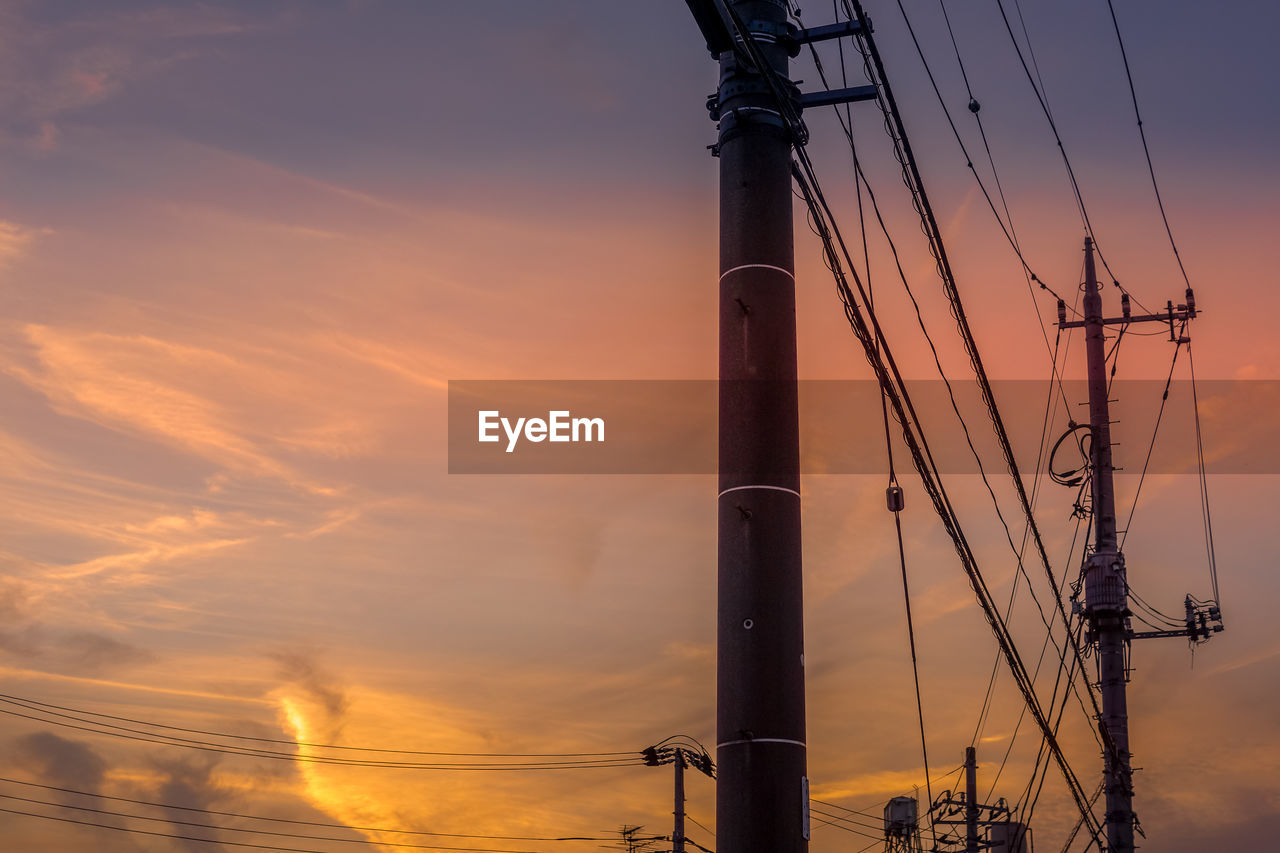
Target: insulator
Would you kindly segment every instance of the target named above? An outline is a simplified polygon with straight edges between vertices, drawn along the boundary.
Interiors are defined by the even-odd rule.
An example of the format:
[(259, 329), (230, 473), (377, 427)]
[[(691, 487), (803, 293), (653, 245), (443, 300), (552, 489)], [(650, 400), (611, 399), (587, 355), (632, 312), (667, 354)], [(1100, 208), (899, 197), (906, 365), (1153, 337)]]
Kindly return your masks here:
[(905, 502), (903, 488), (897, 485), (892, 485), (887, 488), (886, 493), (887, 506), (890, 511), (895, 513), (900, 512), (904, 509)]
[(1063, 299), (1059, 298), (1057, 305), (1059, 326), (1066, 322), (1066, 305)]

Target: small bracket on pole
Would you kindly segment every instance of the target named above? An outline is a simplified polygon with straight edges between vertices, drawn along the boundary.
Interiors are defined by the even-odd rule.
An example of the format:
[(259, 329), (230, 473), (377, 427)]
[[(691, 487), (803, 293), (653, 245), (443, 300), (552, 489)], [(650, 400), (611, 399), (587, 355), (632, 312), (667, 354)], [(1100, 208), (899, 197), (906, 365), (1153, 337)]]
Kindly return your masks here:
[(878, 93), (878, 88), (873, 85), (860, 86), (808, 93), (802, 93), (799, 97), (799, 103), (802, 108), (820, 107), (846, 103), (874, 100)]
[(860, 23), (856, 20), (849, 20), (831, 24), (802, 29), (795, 32), (792, 38), (798, 45), (809, 44), (859, 34), (862, 30)]

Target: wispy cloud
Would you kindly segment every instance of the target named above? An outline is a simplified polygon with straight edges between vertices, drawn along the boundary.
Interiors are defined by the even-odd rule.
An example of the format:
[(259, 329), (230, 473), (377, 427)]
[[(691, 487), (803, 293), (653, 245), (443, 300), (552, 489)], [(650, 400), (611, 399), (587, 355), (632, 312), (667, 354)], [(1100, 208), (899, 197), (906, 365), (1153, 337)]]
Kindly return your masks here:
[(23, 255), (36, 237), (49, 233), (47, 229), (35, 229), (12, 222), (0, 220), (0, 271)]
[(26, 144), (31, 149), (44, 154), (58, 147), (61, 121), (74, 112), (109, 100), (130, 86), (209, 51), (210, 42), (277, 25), (284, 19), (276, 13), (263, 14), (204, 4), (178, 6), (159, 4), (150, 8), (116, 9), (105, 6), (88, 6), (54, 24), (31, 12), (28, 4), (7, 4), (0, 17), (4, 27), (0, 65), (0, 111), (4, 113), (3, 134)]
[(138, 432), (211, 460), (232, 471), (279, 478), (303, 487), (324, 488), (306, 480), (266, 450), (261, 435), (252, 435), (234, 407), (246, 403), (235, 392), (252, 389), (265, 398), (290, 386), (287, 377), (213, 350), (179, 344), (146, 336), (81, 333), (33, 325), (26, 327), (26, 338), (34, 348), (37, 368), (11, 366), (8, 372), (45, 395), (62, 414), (86, 418), (110, 427)]

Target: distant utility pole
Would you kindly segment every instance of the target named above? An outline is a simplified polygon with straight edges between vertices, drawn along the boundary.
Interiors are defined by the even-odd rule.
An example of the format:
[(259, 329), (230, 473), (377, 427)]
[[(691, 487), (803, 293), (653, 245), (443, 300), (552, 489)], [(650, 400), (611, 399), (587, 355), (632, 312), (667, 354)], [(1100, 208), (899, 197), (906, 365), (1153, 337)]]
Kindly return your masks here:
[(977, 768), (975, 747), (971, 746), (966, 749), (965, 771), (966, 783), (965, 817), (966, 823), (966, 853), (977, 853), (979, 846), (977, 831), (979, 815), (977, 792), (976, 774)]
[(685, 853), (685, 807), (684, 776), (685, 762), (682, 751), (678, 750), (674, 763), (674, 808), (673, 812), (674, 820), (672, 840), (673, 853)]
[(802, 144), (790, 119), (804, 106), (871, 98), (875, 90), (802, 96), (788, 77), (788, 63), (805, 42), (846, 36), (858, 30), (855, 22), (801, 31), (788, 22), (785, 0), (685, 0), (720, 67), (719, 89), (707, 102), (720, 131), (713, 152), (720, 160), (719, 438), (718, 541), (717, 846), (727, 853), (805, 853), (810, 835), (806, 748), (795, 293), (793, 250), (791, 146)]
[(1085, 237), (1084, 320), (1067, 322), (1065, 301), (1057, 302), (1060, 328), (1085, 328), (1090, 424), (1090, 461), (1094, 548), (1085, 570), (1085, 615), (1088, 621), (1088, 640), (1096, 644), (1102, 703), (1100, 726), (1104, 741), (1107, 844), (1109, 853), (1133, 853), (1136, 816), (1132, 806), (1133, 794), (1126, 693), (1129, 641), (1133, 638), (1157, 636), (1187, 636), (1194, 640), (1223, 629), (1216, 606), (1195, 614), (1188, 598), (1186, 630), (1135, 633), (1131, 629), (1125, 559), (1118, 546), (1104, 327), (1149, 322), (1168, 323), (1171, 341), (1178, 345), (1187, 341), (1182, 332), (1197, 313), (1192, 289), (1186, 289), (1186, 302), (1175, 307), (1170, 300), (1162, 313), (1132, 315), (1129, 294), (1122, 295), (1122, 317), (1104, 318), (1102, 298), (1096, 274), (1092, 238)]
[(672, 837), (673, 853), (684, 853), (686, 840), (685, 829), (685, 804), (684, 771), (686, 767), (691, 767), (714, 779), (715, 775), (715, 766), (708, 754), (701, 750), (692, 750), (686, 747), (654, 745), (642, 751), (644, 761), (648, 766), (674, 765), (674, 820)]
[[(954, 796), (951, 791), (944, 791), (932, 805), (931, 811), (938, 814), (932, 818), (932, 826), (964, 826), (963, 850), (967, 853), (990, 849), (993, 845), (988, 841), (984, 841), (979, 834), (982, 829), (989, 831), (995, 827), (1002, 827), (1010, 822), (1011, 814), (1006, 802), (1002, 797), (995, 805), (981, 804), (978, 799), (976, 749), (971, 746), (966, 748), (964, 765), (966, 788), (964, 794), (958, 797)], [(955, 843), (942, 836), (948, 845)]]

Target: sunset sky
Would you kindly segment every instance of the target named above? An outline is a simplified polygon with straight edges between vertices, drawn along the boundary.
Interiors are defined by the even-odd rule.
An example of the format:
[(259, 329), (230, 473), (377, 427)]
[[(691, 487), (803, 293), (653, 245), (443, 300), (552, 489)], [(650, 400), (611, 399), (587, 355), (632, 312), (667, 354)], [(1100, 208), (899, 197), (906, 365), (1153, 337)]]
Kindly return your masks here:
[[(705, 102), (718, 73), (683, 2), (295, 0), (191, 3), (0, 0), (0, 712), (0, 777), (96, 794), (94, 799), (0, 780), (0, 808), (176, 835), (206, 833), (172, 821), (248, 823), (124, 804), (110, 797), (330, 824), (475, 835), (604, 837), (625, 823), (670, 833), (671, 771), (640, 766), (533, 772), (359, 768), (260, 760), (113, 738), (30, 719), (9, 697), (192, 729), (274, 739), (440, 752), (533, 754), (636, 751), (677, 732), (715, 742), (715, 477), (449, 475), (445, 392), (451, 379), (715, 379), (718, 174)], [(1280, 133), (1272, 3), (1115, 2), (1167, 211), (1203, 315), (1191, 328), (1198, 379), (1280, 381), (1280, 289), (1273, 286)], [(1280, 477), (1257, 474), (1209, 478), (1226, 631), (1191, 655), (1180, 639), (1135, 642), (1130, 705), (1138, 811), (1149, 851), (1261, 850), (1280, 834), (1280, 639), (1271, 605), (1280, 599), (1274, 514)], [(809, 476), (803, 483), (810, 774), (815, 798), (870, 812), (924, 782), (896, 548), (880, 476)], [(1158, 215), (1106, 3), (1025, 3), (1022, 11), (1053, 111), (1112, 271), (1145, 304), (1181, 301), (1184, 286)], [(1033, 294), (967, 169), (892, 1), (865, 0), (991, 377), (1048, 382), (1054, 300)], [(993, 2), (946, 3), (1027, 260), (1054, 289), (1074, 295), (1083, 233), (1058, 152)], [(905, 476), (907, 550), (931, 768), (938, 777), (959, 766), (978, 719), (996, 645), (917, 480)], [(1210, 593), (1195, 479), (1150, 476), (1125, 547), (1132, 588), (1167, 613)], [(873, 103), (852, 110), (861, 154), (950, 377), (972, 376)], [(796, 212), (800, 373), (805, 379), (870, 378), (813, 238)], [(46, 853), (242, 849), (0, 813), (5, 849)], [(938, 82), (984, 179), (990, 173), (937, 2), (906, 3)], [(878, 309), (908, 377), (937, 377), (883, 243), (871, 236)], [(948, 481), (997, 598), (1007, 599), (1015, 566), (980, 480), (959, 474)], [(811, 154), (848, 235), (858, 223), (848, 149), (830, 112), (810, 114)], [(984, 796), (1014, 731), (1021, 701), (1005, 671), (978, 746)], [(1071, 492), (1045, 480), (1037, 512), (1056, 570), (1073, 578)], [(344, 844), (222, 832), (217, 839), (318, 850), (391, 851), (378, 833), (278, 825), (272, 830), (344, 837)], [(1051, 769), (1034, 821), (1038, 850), (1059, 850), (1074, 819), (1064, 783)], [(1125, 402), (1144, 422), (1118, 451), (1120, 506), (1131, 502), (1158, 398)], [(1164, 380), (1173, 347), (1158, 335), (1125, 340), (1119, 378)], [(1098, 784), (1101, 761), (1078, 706), (1064, 717), (1065, 747), (1087, 790)], [(992, 797), (1021, 797), (1039, 742), (1025, 721)], [(690, 837), (715, 850), (713, 783), (689, 777)], [(1045, 631), (1024, 589), (1011, 618), (1024, 657), (1034, 662)], [(813, 853), (860, 850), (874, 839), (815, 823)], [(595, 851), (596, 842), (484, 841), (482, 850)], [(12, 797), (154, 816), (150, 823), (23, 802)], [(1275, 434), (1279, 399), (1248, 414), (1261, 434)], [(994, 483), (1010, 523), (1018, 514), (1007, 477)], [(465, 839), (400, 835), (400, 842), (467, 847)], [(806, 24), (830, 23), (830, 6), (803, 6)], [(792, 76), (817, 89), (812, 63), (802, 56)], [(1075, 336), (1067, 375), (1082, 375), (1083, 346)], [(1181, 441), (1193, 424), (1181, 416), (1160, 426)], [(1052, 689), (1052, 647), (1040, 683)], [(930, 432), (955, 433), (941, 413)]]

